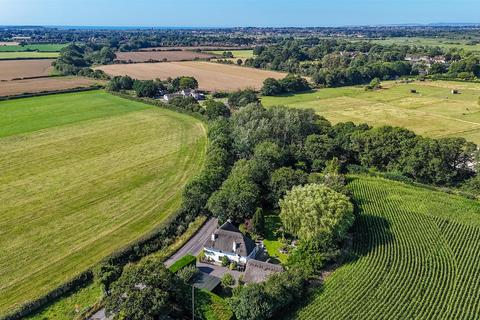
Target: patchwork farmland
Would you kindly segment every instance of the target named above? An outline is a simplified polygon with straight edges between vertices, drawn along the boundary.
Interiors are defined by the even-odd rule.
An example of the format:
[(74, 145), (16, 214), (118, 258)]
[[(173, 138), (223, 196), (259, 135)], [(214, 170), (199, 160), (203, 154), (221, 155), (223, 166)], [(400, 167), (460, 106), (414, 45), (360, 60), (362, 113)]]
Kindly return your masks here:
[(47, 77), (45, 78), (27, 79), (1, 82), (0, 91), (0, 97), (11, 96), (15, 96), (25, 94), (30, 94), (62, 90), (66, 90), (80, 88), (85, 88), (105, 83), (102, 81), (89, 78), (77, 77)]
[(477, 319), (480, 312), (480, 265), (475, 257), (480, 256), (480, 204), (473, 200), (381, 179), (366, 177), (354, 177), (349, 187), (359, 207), (357, 221), (355, 226), (351, 259), (327, 277), (323, 288), (292, 318), (300, 319)]
[(190, 62), (157, 63), (110, 65), (102, 66), (97, 68), (113, 76), (129, 75), (134, 78), (143, 80), (159, 78), (164, 79), (169, 77), (192, 76), (198, 80), (200, 89), (211, 91), (234, 91), (239, 89), (250, 88), (260, 89), (265, 79), (270, 77), (279, 79), (284, 77), (285, 73), (221, 64), (205, 62), (190, 61)]
[(210, 54), (190, 51), (176, 50), (178, 51), (147, 51), (125, 52), (116, 52), (116, 61), (133, 62), (133, 63), (153, 61), (163, 62), (184, 61), (189, 61), (199, 59), (207, 59), (214, 58), (214, 55)]
[[(434, 137), (460, 136), (476, 143), (480, 143), (480, 84), (461, 82), (436, 81), (434, 82), (416, 82), (408, 84), (389, 82), (383, 83), (384, 89), (376, 91), (365, 91), (362, 86), (322, 89), (309, 93), (280, 97), (265, 97), (261, 100), (266, 106), (279, 105), (286, 105), (297, 108), (311, 108), (334, 123), (350, 121), (357, 123), (367, 123), (374, 126), (388, 125), (404, 127), (421, 134)], [(459, 94), (451, 94), (453, 89), (459, 90)], [(410, 91), (416, 89), (416, 94)]]
[[(42, 59), (40, 60), (14, 60), (0, 61), (0, 80), (9, 80), (29, 77), (48, 76), (53, 69), (52, 64), (54, 60), (48, 59)], [(0, 55), (1, 58), (1, 52)]]
[(183, 185), (202, 168), (206, 143), (204, 128), (199, 121), (188, 116), (116, 97), (99, 90), (81, 93), (55, 95), (0, 102), (0, 216), (0, 314), (45, 293), (99, 261), (103, 257), (155, 228), (179, 206)]

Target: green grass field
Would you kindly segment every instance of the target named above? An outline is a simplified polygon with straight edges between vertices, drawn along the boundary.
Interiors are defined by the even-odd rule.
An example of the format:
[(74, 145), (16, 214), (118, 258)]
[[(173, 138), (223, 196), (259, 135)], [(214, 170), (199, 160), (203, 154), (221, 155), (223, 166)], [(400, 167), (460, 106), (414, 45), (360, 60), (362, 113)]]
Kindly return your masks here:
[(400, 37), (396, 38), (390, 38), (378, 40), (372, 40), (373, 42), (385, 45), (396, 44), (402, 45), (419, 46), (437, 46), (446, 49), (452, 49), (456, 48), (461, 49), (468, 51), (480, 52), (480, 44), (468, 44), (468, 41), (459, 39), (433, 38), (411, 37)]
[(205, 130), (201, 122), (189, 116), (113, 96), (99, 90), (81, 93), (56, 95), (0, 102), (0, 231), (0, 315), (18, 305), (49, 291), (68, 279), (96, 263), (103, 257), (153, 229), (177, 208), (181, 200), (181, 191), (186, 182), (202, 168), (206, 144)]
[(352, 259), (343, 265), (326, 278), (324, 286), (293, 318), (302, 319), (477, 319), (480, 313), (480, 202), (378, 178), (356, 177), (349, 185), (355, 199), (359, 205), (359, 213), (354, 228)]
[(0, 51), (0, 60), (15, 59), (25, 59), (30, 58), (34, 59), (43, 58), (56, 58), (60, 55), (59, 54), (58, 52), (39, 52), (35, 51), (29, 52), (4, 52)]
[[(286, 105), (298, 108), (311, 108), (334, 123), (350, 121), (357, 123), (367, 123), (374, 126), (389, 125), (404, 127), (412, 130), (418, 133), (433, 137), (461, 136), (480, 144), (480, 84), (472, 83), (438, 81), (434, 82), (418, 82), (407, 84), (388, 82), (383, 83), (385, 88), (377, 91), (365, 91), (362, 86), (354, 87), (328, 88), (308, 93), (282, 97), (262, 97), (263, 104), (267, 106), (278, 105)], [(458, 89), (461, 94), (455, 95), (451, 94), (451, 89)], [(410, 93), (410, 89), (415, 89), (419, 92), (415, 94)]]
[(253, 56), (253, 50), (217, 50), (215, 51), (206, 51), (206, 53), (209, 53), (217, 55), (222, 55), (224, 51), (225, 52), (232, 52), (234, 56), (235, 59), (245, 59), (252, 58)]
[(0, 46), (0, 52), (18, 52), (29, 51), (50, 52), (58, 52), (63, 48), (67, 46), (69, 44), (32, 44), (30, 45), (10, 45)]

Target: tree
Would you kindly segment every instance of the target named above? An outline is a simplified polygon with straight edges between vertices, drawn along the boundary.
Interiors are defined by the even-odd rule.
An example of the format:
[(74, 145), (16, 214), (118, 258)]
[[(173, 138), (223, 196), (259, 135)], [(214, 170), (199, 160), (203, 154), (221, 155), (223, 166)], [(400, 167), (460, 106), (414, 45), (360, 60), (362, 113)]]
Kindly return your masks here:
[(311, 89), (306, 79), (300, 76), (296, 76), (292, 74), (289, 74), (284, 78), (279, 81), (280, 84), (283, 89), (284, 92), (291, 93), (295, 93), (307, 91)]
[(228, 301), (237, 319), (248, 320), (264, 320), (268, 319), (272, 316), (269, 298), (265, 293), (261, 284), (251, 284), (234, 290), (234, 295)]
[(176, 274), (178, 278), (186, 284), (188, 284), (191, 280), (195, 278), (195, 277), (199, 272), (195, 265), (189, 265), (179, 270)]
[(121, 88), (124, 90), (130, 90), (133, 88), (134, 80), (130, 77), (128, 75), (126, 76), (122, 76), (120, 79)]
[(264, 234), (265, 230), (265, 219), (264, 214), (262, 208), (257, 208), (254, 215), (252, 219), (252, 223), (253, 227), (255, 233), (262, 235)]
[(238, 109), (246, 106), (252, 103), (256, 103), (260, 102), (254, 90), (248, 89), (244, 90), (242, 90), (234, 92), (230, 94), (228, 100), (228, 104), (231, 108), (236, 109)]
[(283, 167), (276, 170), (272, 173), (268, 184), (269, 190), (269, 201), (273, 207), (278, 207), (278, 203), (281, 198), (289, 191), (295, 186), (300, 185), (304, 185), (307, 181), (307, 174), (303, 171), (298, 169), (296, 170), (289, 167)]
[(276, 143), (282, 150), (286, 150), (290, 145), (302, 145), (305, 139), (308, 135), (318, 133), (321, 127), (318, 123), (323, 119), (310, 110), (295, 109), (284, 107), (272, 107), (267, 109), (259, 105), (248, 105), (232, 115), (232, 134), (234, 141), (235, 152), (241, 157), (247, 157), (251, 155), (256, 145), (265, 141), (270, 141)]
[(178, 78), (178, 88), (179, 90), (190, 89), (197, 89), (198, 87), (198, 81), (193, 77), (185, 77), (187, 76)]
[(230, 59), (234, 58), (234, 56), (232, 52), (230, 51), (225, 51), (222, 53), (222, 57), (226, 59)]
[(305, 186), (298, 186), (293, 188), (280, 202), (280, 218), (287, 232), (305, 241), (318, 239), (326, 235), (331, 236), (335, 240), (340, 240), (344, 238), (348, 229), (353, 223), (354, 218), (352, 205), (347, 197), (323, 185), (310, 184)]
[(275, 96), (284, 93), (284, 90), (282, 86), (279, 81), (273, 78), (267, 78), (263, 83), (262, 89), (261, 89), (260, 93), (265, 96)]
[(222, 221), (229, 219), (239, 222), (241, 222), (252, 214), (259, 203), (260, 197), (260, 189), (254, 181), (258, 168), (256, 162), (251, 160), (239, 160), (235, 165), (230, 175), (223, 183), (219, 190), (212, 194), (208, 201), (207, 208), (217, 217)]
[(224, 117), (228, 118), (230, 115), (230, 111), (227, 106), (223, 103), (212, 99), (208, 99), (204, 105), (205, 107), (205, 114), (209, 120), (213, 120), (219, 117)]
[(151, 98), (155, 96), (158, 92), (158, 88), (155, 82), (151, 80), (142, 81), (138, 80), (135, 80), (133, 85), (133, 89), (135, 90), (138, 97), (149, 97)]
[(324, 167), (326, 162), (331, 156), (332, 142), (328, 135), (324, 134), (322, 135), (314, 134), (307, 137), (304, 144), (303, 152), (302, 152), (306, 159), (310, 164), (313, 171), (321, 171)]
[(171, 272), (167, 270), (161, 262), (147, 261), (149, 262), (131, 266), (124, 271), (122, 275), (112, 286), (111, 293), (104, 298), (106, 311), (107, 315), (113, 315), (115, 319), (126, 319), (137, 320), (145, 319), (149, 320), (160, 319), (165, 319), (171, 312), (170, 302), (174, 297), (174, 293), (178, 290), (178, 286)]

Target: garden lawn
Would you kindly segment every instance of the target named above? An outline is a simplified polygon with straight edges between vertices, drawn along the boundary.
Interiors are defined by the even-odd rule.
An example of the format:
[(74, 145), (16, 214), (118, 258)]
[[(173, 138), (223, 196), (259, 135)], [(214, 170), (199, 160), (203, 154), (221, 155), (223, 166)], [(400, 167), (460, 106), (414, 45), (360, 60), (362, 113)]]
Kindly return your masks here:
[(288, 256), (289, 255), (279, 252), (282, 247), (281, 235), (277, 234), (279, 229), (282, 225), (279, 216), (274, 214), (270, 215), (265, 215), (265, 238), (263, 241), (265, 247), (270, 256), (279, 260), (283, 264), (287, 262)]
[(96, 263), (104, 257), (152, 230), (177, 209), (181, 201), (181, 192), (186, 182), (201, 170), (205, 156), (206, 138), (203, 124), (192, 117), (110, 95), (101, 90), (79, 93), (54, 95), (0, 102), (0, 315), (19, 305), (46, 293)]
[[(389, 125), (404, 127), (414, 131), (419, 134), (436, 137), (461, 136), (480, 145), (480, 84), (474, 83), (437, 81), (407, 83), (383, 82), (384, 89), (375, 91), (365, 91), (363, 86), (320, 89), (309, 93), (278, 97), (263, 97), (262, 101), (265, 106), (284, 105), (297, 108), (310, 108), (334, 123), (352, 121), (356, 123), (367, 123), (373, 126)], [(452, 89), (458, 89), (461, 94), (455, 95), (451, 93)], [(412, 89), (418, 90), (416, 94), (410, 93)]]

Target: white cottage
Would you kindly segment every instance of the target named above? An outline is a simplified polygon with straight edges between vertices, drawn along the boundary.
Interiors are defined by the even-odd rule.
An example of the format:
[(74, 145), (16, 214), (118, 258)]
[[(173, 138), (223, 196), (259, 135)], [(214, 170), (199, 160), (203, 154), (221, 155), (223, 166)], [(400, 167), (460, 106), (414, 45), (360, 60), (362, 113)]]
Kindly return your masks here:
[(254, 259), (258, 251), (258, 248), (254, 241), (244, 235), (229, 221), (218, 228), (204, 244), (204, 251), (205, 257), (209, 260), (219, 264), (225, 255), (231, 261), (235, 261), (236, 263), (245, 265), (250, 259)]

